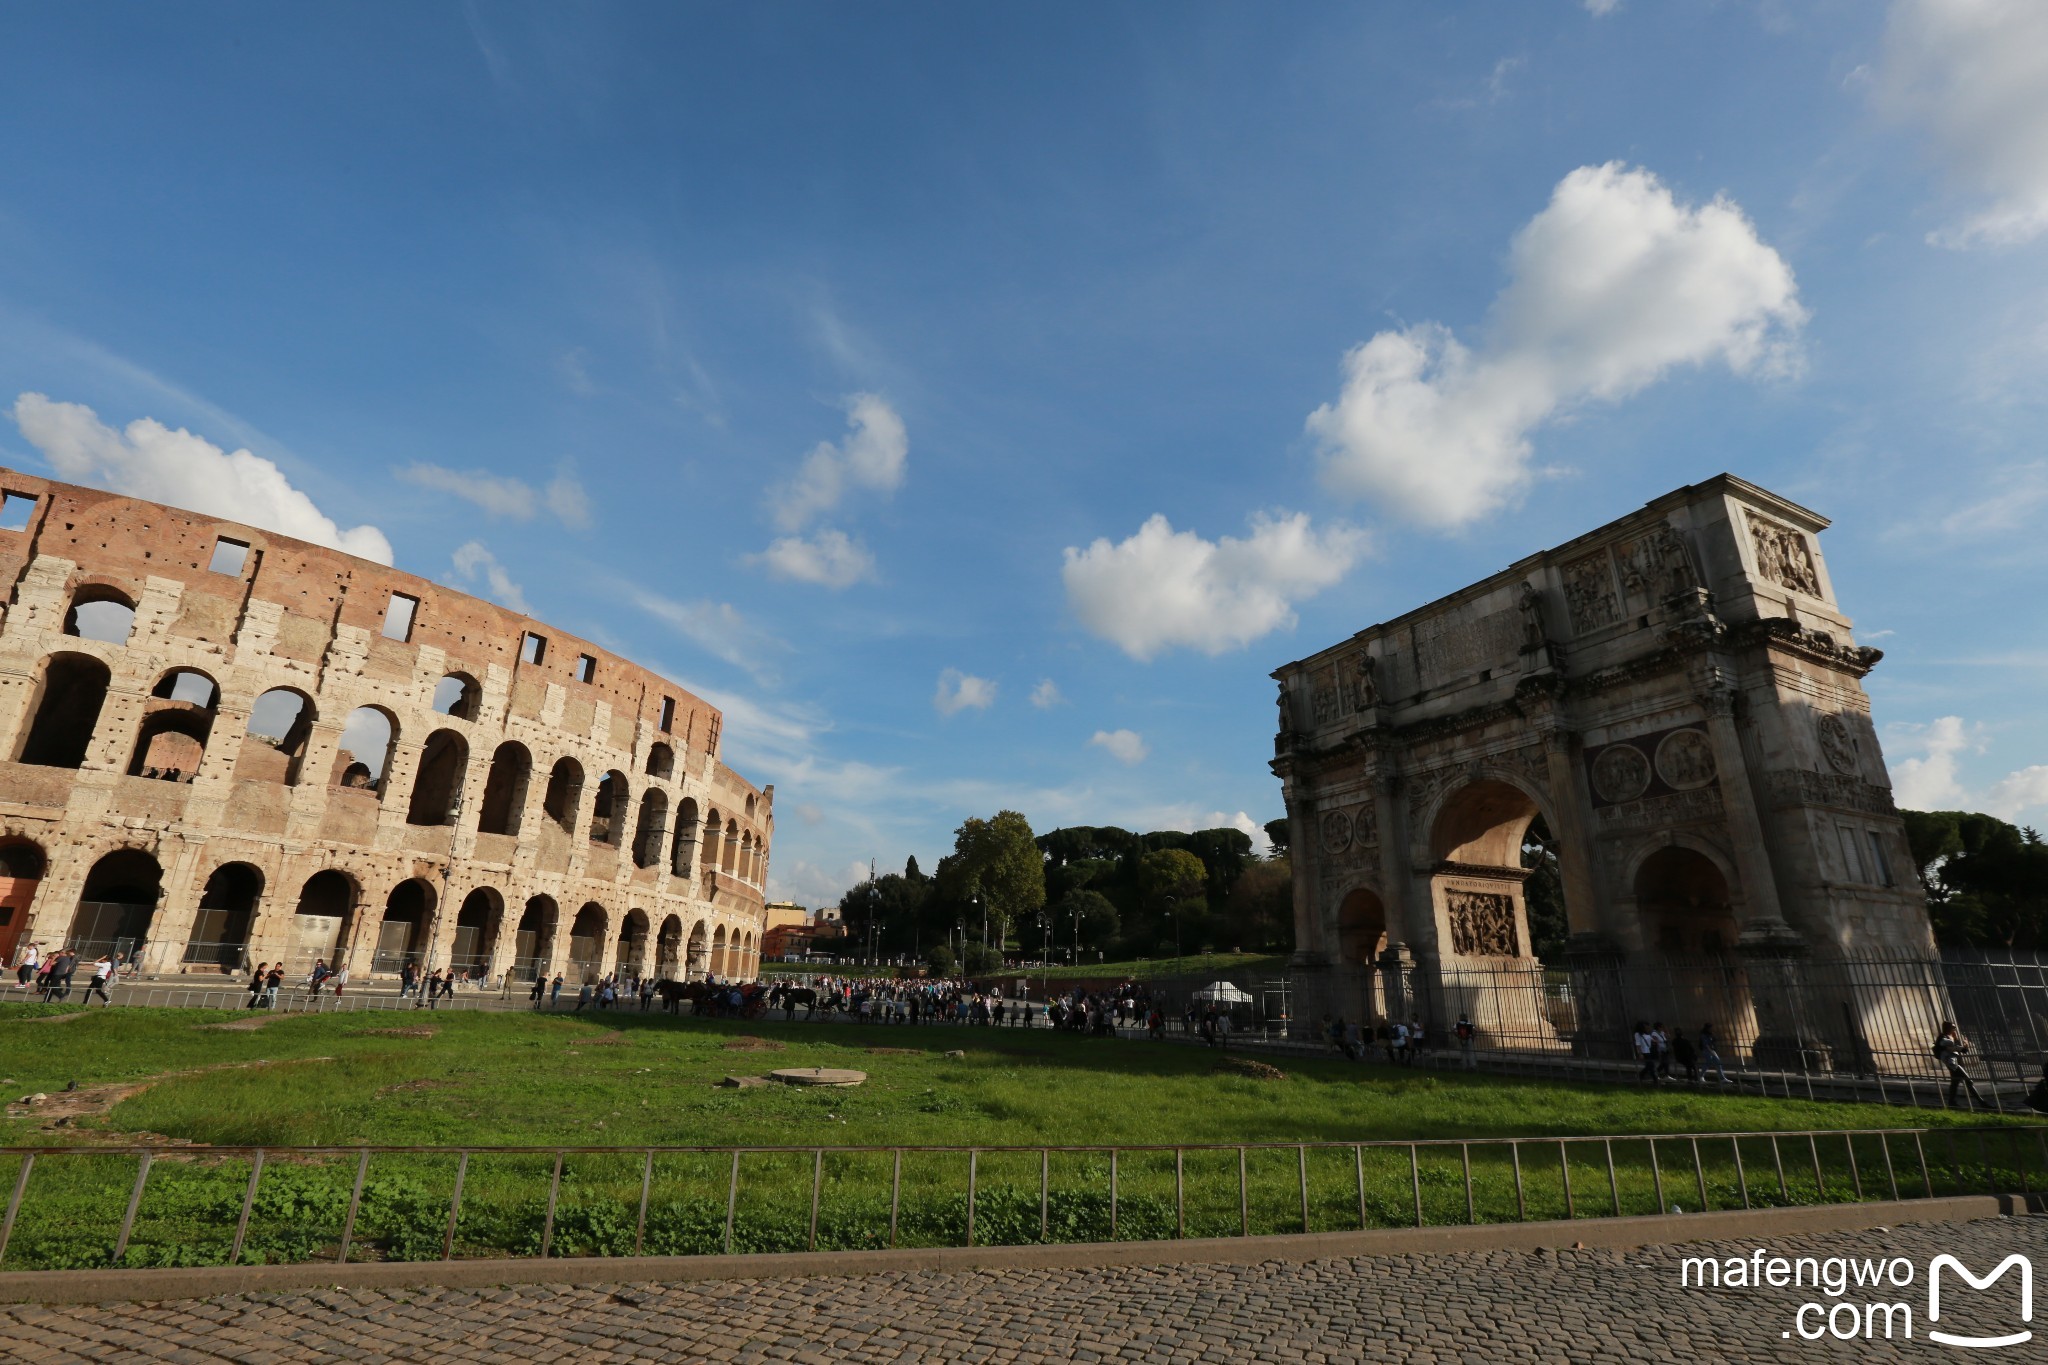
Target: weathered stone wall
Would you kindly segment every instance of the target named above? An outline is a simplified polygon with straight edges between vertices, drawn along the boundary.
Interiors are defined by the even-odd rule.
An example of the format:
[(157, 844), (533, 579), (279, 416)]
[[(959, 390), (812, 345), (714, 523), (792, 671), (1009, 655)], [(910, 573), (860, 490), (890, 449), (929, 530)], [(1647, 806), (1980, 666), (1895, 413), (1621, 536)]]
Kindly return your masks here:
[(1640, 511), (1277, 671), (1281, 717), (1273, 767), (1284, 783), (1296, 874), (1297, 969), (1310, 988), (1296, 1010), (1396, 1011), (1401, 1002), (1360, 993), (1412, 970), (1509, 968), (1533, 962), (1522, 888), (1522, 835), (1540, 814), (1559, 857), (1575, 952), (1621, 958), (1732, 953), (1834, 957), (1932, 951), (1926, 908), (1860, 680), (1882, 655), (1855, 645), (1817, 545), (1824, 518), (1726, 474), (1655, 500)]
[[(598, 925), (602, 956), (580, 960), (585, 972), (652, 972), (674, 966), (744, 975), (757, 963), (774, 800), (719, 761), (720, 712), (667, 680), (559, 629), (411, 575), (318, 546), (197, 514), (0, 469), (5, 492), (36, 500), (26, 530), (0, 531), (0, 570), (8, 586), (0, 630), (0, 846), (33, 844), (46, 862), (30, 906), (0, 926), (0, 953), (72, 939), (77, 906), (96, 865), (119, 849), (143, 851), (162, 869), (141, 966), (153, 974), (221, 970), (217, 963), (185, 962), (209, 879), (230, 863), (255, 869), (261, 888), (245, 930), (249, 960), (290, 958), (309, 941), (301, 891), (321, 871), (340, 871), (350, 886), (338, 947), (358, 981), (376, 970), (385, 907), (402, 883), (417, 882), (429, 912), (404, 954), (429, 965), (466, 957), (498, 976), (523, 952), (527, 969), (568, 970), (572, 924)], [(105, 666), (108, 683), (77, 764), (21, 762), (40, 714), (70, 698), (84, 707), (92, 659)], [(376, 707), (394, 731), (384, 774), (366, 787), (339, 741), (352, 712)], [(274, 688), (297, 692), (308, 714), (289, 744), (248, 733), (252, 708)], [(75, 605), (99, 598), (135, 608), (123, 644), (66, 632)], [(160, 695), (176, 670), (200, 672), (218, 688), (211, 709)], [(571, 807), (548, 810), (550, 776), (564, 759), (581, 768)], [(395, 593), (418, 603), (405, 638), (388, 638), (385, 618)], [(436, 710), (436, 690), (451, 675), (468, 680), (458, 715)], [(618, 813), (602, 821), (594, 804), (606, 773), (620, 775)], [(447, 781), (447, 794), (410, 823), (417, 783)], [(422, 760), (441, 748), (465, 750), (454, 768), (423, 778)], [(232, 573), (210, 568), (222, 539), (249, 547)], [(522, 651), (529, 634), (546, 641), (537, 662)]]

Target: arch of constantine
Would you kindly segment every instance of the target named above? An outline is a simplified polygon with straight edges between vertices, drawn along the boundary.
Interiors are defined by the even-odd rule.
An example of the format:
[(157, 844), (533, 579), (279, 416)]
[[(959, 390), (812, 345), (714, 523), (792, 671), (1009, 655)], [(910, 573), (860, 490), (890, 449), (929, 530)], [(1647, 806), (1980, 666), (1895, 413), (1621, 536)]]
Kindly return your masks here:
[[(1903, 1045), (1923, 1054), (1929, 1037), (1888, 1039), (1884, 992), (1815, 993), (1812, 982), (1869, 959), (1934, 956), (1925, 903), (1860, 681), (1882, 655), (1855, 644), (1818, 543), (1823, 517), (1730, 475), (1663, 495), (1630, 515), (1277, 671), (1281, 722), (1272, 766), (1284, 786), (1294, 873), (1296, 1019), (1429, 1016), (1440, 1034), (1463, 1011), (1497, 1045), (1624, 1051), (1633, 1017), (1665, 1017), (1690, 1029), (1707, 1016), (1764, 1060), (1823, 1067)], [(1569, 932), (1563, 960), (1537, 961), (1524, 891), (1532, 826), (1556, 856)]]
[(145, 975), (216, 974), (258, 961), (345, 961), (357, 981), (414, 964), (494, 977), (751, 975), (758, 962), (774, 799), (720, 762), (720, 713), (662, 677), (543, 623), (387, 567), (276, 534), (176, 509), (0, 469), (0, 569), (7, 581), (0, 646), (0, 959), (30, 942), (123, 953)]

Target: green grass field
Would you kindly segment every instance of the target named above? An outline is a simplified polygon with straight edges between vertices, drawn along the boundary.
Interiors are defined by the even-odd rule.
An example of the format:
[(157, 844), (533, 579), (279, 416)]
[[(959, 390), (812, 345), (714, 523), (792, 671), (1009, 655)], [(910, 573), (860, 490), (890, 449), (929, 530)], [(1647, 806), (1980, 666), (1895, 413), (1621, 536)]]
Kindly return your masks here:
[[(1056, 982), (1085, 980), (1120, 981), (1148, 981), (1166, 977), (1216, 974), (1251, 983), (1286, 975), (1288, 959), (1285, 955), (1265, 954), (1196, 953), (1183, 956), (1088, 963), (1073, 966), (1054, 963), (1043, 970), (1033, 961), (986, 976), (987, 983), (1022, 978), (1035, 983), (1047, 979)], [(831, 974), (837, 972), (859, 976), (861, 968), (764, 962), (761, 971), (767, 976)]]
[[(0, 1007), (0, 1071), (6, 1096), (154, 1082), (59, 1129), (11, 1107), (3, 1132), (11, 1145), (92, 1144), (126, 1133), (244, 1145), (539, 1145), (982, 1146), (1311, 1143), (1961, 1125), (1968, 1116), (1668, 1090), (1440, 1075), (1317, 1059), (1277, 1059), (1285, 1077), (1256, 1080), (1197, 1047), (989, 1029), (709, 1022), (633, 1012), (577, 1016), (470, 1012), (281, 1016), (250, 1032), (216, 1027), (249, 1016), (191, 1011), (100, 1010), (65, 1022), (29, 1005)], [(1106, 1155), (1054, 1156), (1043, 1236), (1058, 1239), (1128, 1238), (1217, 1232), (1300, 1230), (1304, 1161), (1313, 1228), (1414, 1221), (1407, 1148), (1253, 1151), (1241, 1197), (1235, 1151), (1188, 1153), (1176, 1212), (1171, 1151), (1121, 1159), (1113, 1215)], [(1753, 1142), (1738, 1173), (1729, 1143), (1709, 1144), (1696, 1171), (1686, 1142), (1660, 1147), (1670, 1201), (1697, 1208), (1702, 1177), (1712, 1206), (1819, 1200), (1884, 1195), (1883, 1150), (1869, 1142), (1788, 1140), (1779, 1154)], [(137, 1165), (127, 1157), (71, 1156), (37, 1162), (5, 1266), (106, 1265)], [(249, 1170), (245, 1160), (158, 1160), (124, 1264), (206, 1263), (224, 1260)], [(354, 1159), (271, 1165), (262, 1182), (244, 1258), (291, 1260), (336, 1253)], [(440, 1255), (455, 1159), (381, 1155), (372, 1162), (353, 1258)], [(551, 1158), (482, 1156), (467, 1171), (457, 1254), (538, 1251)], [(556, 1255), (632, 1250), (645, 1159), (636, 1154), (571, 1157), (551, 1249)], [(680, 1154), (661, 1158), (650, 1182), (646, 1251), (716, 1251), (724, 1246), (730, 1158)], [(750, 1154), (733, 1220), (735, 1250), (796, 1249), (808, 1244), (812, 1154)], [(874, 1246), (887, 1238), (890, 1155), (830, 1155), (820, 1179), (819, 1246)], [(1506, 1148), (1473, 1147), (1473, 1214), (1482, 1220), (1564, 1215), (1564, 1175), (1556, 1144), (1526, 1148), (1520, 1205)], [(965, 1238), (966, 1155), (908, 1156), (897, 1233), (902, 1244), (954, 1244)], [(975, 1241), (1032, 1241), (1041, 1237), (1038, 1153), (978, 1158)], [(1612, 1184), (1601, 1142), (1571, 1148), (1574, 1212), (1652, 1212), (1660, 1197), (1644, 1143), (1618, 1143)], [(809, 1065), (862, 1069), (871, 1079), (855, 1090), (718, 1089), (719, 1078)], [(1453, 1147), (1421, 1155), (1426, 1220), (1465, 1221), (1464, 1153)], [(1969, 1138), (1942, 1182), (2016, 1179), (2001, 1149), (1976, 1153)], [(18, 1161), (0, 1157), (0, 1197), (13, 1190)]]

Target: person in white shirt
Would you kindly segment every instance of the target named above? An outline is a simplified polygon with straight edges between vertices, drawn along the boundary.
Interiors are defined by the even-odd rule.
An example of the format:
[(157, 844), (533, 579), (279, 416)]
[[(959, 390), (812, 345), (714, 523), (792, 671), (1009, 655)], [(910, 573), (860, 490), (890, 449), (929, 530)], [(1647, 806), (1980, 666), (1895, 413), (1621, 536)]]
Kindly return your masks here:
[(94, 966), (89, 984), (82, 1002), (88, 1007), (93, 994), (97, 993), (106, 1005), (111, 1006), (111, 1000), (107, 988), (116, 970), (115, 964), (110, 955), (103, 954), (99, 957)]
[(17, 982), (20, 989), (29, 989), (37, 974), (41, 964), (41, 957), (39, 945), (31, 942), (17, 967)]

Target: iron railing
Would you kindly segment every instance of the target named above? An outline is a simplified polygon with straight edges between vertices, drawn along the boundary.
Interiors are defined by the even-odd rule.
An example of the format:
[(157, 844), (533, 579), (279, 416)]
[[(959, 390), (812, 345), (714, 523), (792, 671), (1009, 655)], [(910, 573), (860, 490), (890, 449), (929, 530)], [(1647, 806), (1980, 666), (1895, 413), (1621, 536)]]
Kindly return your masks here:
[[(214, 1262), (243, 1263), (247, 1251), (278, 1260), (275, 1248), (252, 1248), (251, 1230), (266, 1179), (319, 1177), (347, 1201), (334, 1236), (316, 1235), (294, 1260), (423, 1259), (560, 1254), (565, 1209), (577, 1212), (585, 1254), (638, 1255), (663, 1252), (678, 1205), (653, 1201), (660, 1163), (695, 1160), (700, 1171), (693, 1252), (899, 1246), (909, 1225), (904, 1166), (964, 1160), (964, 1187), (935, 1196), (948, 1216), (934, 1222), (928, 1169), (913, 1179), (920, 1246), (1188, 1238), (1192, 1204), (1207, 1210), (1196, 1235), (1331, 1231), (1356, 1228), (1446, 1226), (1623, 1216), (1647, 1200), (1652, 1213), (1928, 1198), (1960, 1194), (2030, 1195), (2048, 1176), (2048, 1127), (2012, 1125), (1998, 1128), (1896, 1129), (1232, 1144), (1032, 1146), (644, 1146), (0, 1147), (0, 1167), (16, 1166), (0, 1233), (0, 1266), (6, 1263), (25, 1209), (37, 1243), (12, 1268), (35, 1268), (50, 1260), (53, 1228), (72, 1238), (56, 1259), (95, 1264), (149, 1264), (161, 1245), (130, 1261), (139, 1216), (206, 1207), (193, 1186), (212, 1181), (215, 1235), (234, 1213), (232, 1234)], [(483, 1163), (524, 1164), (514, 1178), (546, 1179), (545, 1199), (528, 1201), (538, 1236), (489, 1238), (504, 1217), (465, 1220), (465, 1192)], [(366, 1220), (372, 1163), (452, 1163), (446, 1201), (417, 1197)], [(888, 1167), (886, 1217), (873, 1179), (873, 1200), (825, 1227), (828, 1160), (835, 1203), (847, 1197), (849, 1164), (865, 1158)], [(781, 1221), (763, 1247), (757, 1208), (742, 1213), (746, 1161), (769, 1167)], [(106, 1214), (120, 1185), (100, 1169), (113, 1160), (136, 1164), (110, 1244), (77, 1203), (95, 1192)], [(152, 1173), (175, 1169), (180, 1187), (150, 1208)], [(65, 1162), (95, 1165), (87, 1180), (35, 1176)], [(987, 1184), (989, 1162), (1001, 1163), (1007, 1184)], [(505, 1205), (503, 1173), (484, 1199)], [(206, 1263), (187, 1241), (180, 1264)], [(1090, 1217), (1073, 1218), (1077, 1194)]]

